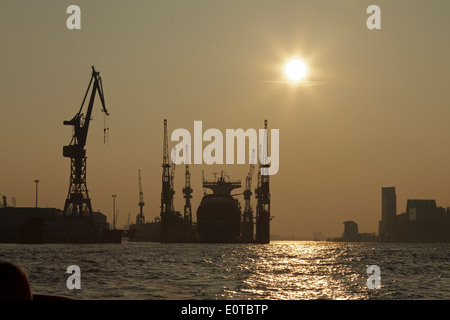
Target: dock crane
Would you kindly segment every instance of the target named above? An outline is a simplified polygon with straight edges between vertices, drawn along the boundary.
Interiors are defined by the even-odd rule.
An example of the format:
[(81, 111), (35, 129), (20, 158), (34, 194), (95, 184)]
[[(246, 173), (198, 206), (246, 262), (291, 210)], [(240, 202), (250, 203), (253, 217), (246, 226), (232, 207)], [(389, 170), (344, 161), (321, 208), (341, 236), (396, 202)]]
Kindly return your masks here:
[[(255, 193), (257, 201), (256, 212), (256, 239), (255, 239), (257, 243), (270, 243), (270, 220), (272, 219), (270, 215), (270, 188), (268, 170), (270, 166), (267, 162), (267, 158), (261, 163), (261, 156), (260, 157), (260, 161), (258, 173), (258, 184)], [(264, 127), (265, 131), (264, 142), (260, 155), (264, 157), (266, 157), (268, 148), (267, 125), (267, 120), (264, 120)]]
[[(86, 152), (85, 148), (92, 111), (97, 91), (102, 104), (102, 110), (106, 116), (109, 114), (105, 106), (102, 81), (100, 74), (92, 65), (92, 73), (89, 85), (85, 94), (79, 111), (71, 120), (62, 122), (63, 124), (73, 126), (73, 136), (69, 145), (63, 147), (63, 156), (71, 159), (71, 168), (69, 189), (64, 208), (64, 215), (72, 215), (79, 216), (88, 215), (92, 216), (93, 211), (86, 184)], [(83, 107), (92, 85), (92, 90), (85, 116), (82, 112)], [(104, 128), (104, 133), (106, 136), (106, 128)]]
[(143, 198), (142, 184), (141, 177), (141, 172), (139, 169), (139, 203), (140, 211), (138, 215), (136, 217), (136, 224), (144, 224), (145, 222), (145, 218), (143, 214), (143, 208), (145, 204)]
[(254, 231), (253, 210), (251, 204), (251, 197), (252, 193), (251, 189), (252, 183), (252, 179), (254, 172), (255, 164), (254, 166), (255, 158), (255, 150), (253, 149), (250, 163), (250, 167), (249, 172), (246, 178), (246, 184), (245, 189), (243, 193), (245, 202), (244, 213), (243, 211), (242, 234), (242, 240), (248, 242), (253, 241), (254, 235)]
[[(190, 164), (186, 163), (185, 168), (185, 186), (182, 191), (185, 199), (184, 214), (184, 219), (188, 220), (191, 224), (192, 222), (192, 215), (191, 202), (193, 190), (191, 187), (191, 184), (190, 179), (191, 175), (189, 169), (189, 165)], [(188, 146), (186, 146), (185, 153), (186, 151), (186, 155), (185, 156), (187, 160), (189, 158), (188, 153)]]
[[(185, 239), (184, 235), (184, 231), (188, 231), (186, 224), (189, 223), (180, 217), (180, 213), (175, 211), (173, 199), (175, 194), (174, 187), (174, 179), (175, 165), (169, 158), (167, 128), (167, 120), (164, 118), (163, 153), (163, 158), (162, 169), (163, 167), (162, 178), (161, 207), (161, 215), (160, 242), (164, 243), (171, 242), (175, 242), (181, 239)], [(173, 150), (175, 155), (177, 153)]]
[(162, 166), (163, 170), (162, 177), (161, 207), (161, 217), (165, 214), (170, 214), (175, 212), (174, 208), (173, 199), (175, 192), (173, 188), (174, 174), (174, 165), (170, 163), (168, 148), (167, 123), (168, 120), (164, 119), (163, 150), (163, 162)]
[(191, 201), (192, 197), (193, 189), (191, 188), (190, 179), (189, 165), (186, 164), (185, 179), (185, 187), (183, 188), (183, 192), (185, 200), (184, 213), (184, 219), (188, 220), (191, 224), (192, 222), (192, 216)]

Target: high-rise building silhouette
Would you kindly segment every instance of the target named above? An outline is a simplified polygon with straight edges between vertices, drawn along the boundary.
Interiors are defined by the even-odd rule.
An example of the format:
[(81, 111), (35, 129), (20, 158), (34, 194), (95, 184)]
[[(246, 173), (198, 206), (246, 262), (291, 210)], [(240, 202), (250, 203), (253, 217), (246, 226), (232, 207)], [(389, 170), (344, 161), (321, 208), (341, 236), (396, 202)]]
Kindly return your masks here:
[(358, 229), (358, 224), (353, 221), (345, 221), (344, 224), (344, 230), (343, 239), (347, 241), (357, 241), (359, 232)]
[(396, 213), (397, 209), (396, 202), (396, 198), (395, 187), (382, 187), (382, 218), (379, 224), (379, 236), (382, 241), (392, 241), (394, 236), (395, 231)]
[(450, 242), (450, 208), (438, 207), (434, 199), (407, 199), (406, 211), (397, 215), (396, 212), (396, 196), (394, 187), (382, 188), (382, 219), (379, 223), (379, 235), (378, 240), (382, 242)]

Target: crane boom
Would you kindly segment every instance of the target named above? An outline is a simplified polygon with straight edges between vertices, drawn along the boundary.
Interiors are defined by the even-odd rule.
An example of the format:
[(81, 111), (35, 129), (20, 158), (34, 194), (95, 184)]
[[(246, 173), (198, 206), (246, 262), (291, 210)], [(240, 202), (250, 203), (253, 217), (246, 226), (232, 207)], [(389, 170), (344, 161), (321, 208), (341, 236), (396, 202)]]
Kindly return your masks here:
[[(106, 115), (110, 115), (109, 114), (106, 108), (103, 90), (102, 80), (100, 76), (100, 73), (95, 70), (94, 66), (92, 66), (92, 73), (90, 81), (79, 111), (71, 120), (62, 122), (65, 125), (70, 125), (74, 126), (75, 131), (71, 143), (72, 146), (78, 146), (75, 148), (84, 148), (87, 138), (95, 97), (97, 92), (98, 92), (102, 105), (102, 110)], [(85, 101), (91, 87), (92, 83), (94, 83), (86, 113), (83, 123), (83, 113), (82, 113)]]

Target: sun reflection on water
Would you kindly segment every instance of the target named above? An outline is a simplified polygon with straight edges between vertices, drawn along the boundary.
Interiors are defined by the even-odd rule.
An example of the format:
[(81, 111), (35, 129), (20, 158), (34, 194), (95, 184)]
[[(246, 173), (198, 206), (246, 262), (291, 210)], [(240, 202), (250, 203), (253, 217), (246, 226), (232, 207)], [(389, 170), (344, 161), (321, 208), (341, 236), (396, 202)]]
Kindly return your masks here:
[[(196, 300), (200, 299), (217, 300), (304, 300), (331, 299), (335, 300), (390, 299), (450, 299), (450, 270), (448, 266), (448, 255), (450, 244), (401, 244), (274, 241), (267, 245), (239, 244), (171, 244), (149, 243), (125, 243), (121, 245), (95, 244), (76, 246), (67, 244), (30, 246), (18, 244), (5, 244), (0, 251), (2, 257), (16, 262), (28, 272), (33, 291), (43, 294), (70, 296), (76, 299), (167, 299)], [(64, 275), (68, 261), (79, 266), (82, 271), (84, 289), (80, 292), (68, 292)], [(381, 272), (381, 290), (367, 289), (367, 269), (368, 265), (379, 265)], [(52, 261), (48, 264), (42, 261)]]
[(276, 299), (287, 300), (310, 299), (367, 299), (368, 293), (365, 284), (366, 278), (365, 271), (366, 265), (359, 263), (359, 268), (355, 268), (353, 261), (355, 257), (348, 255), (347, 251), (335, 246), (331, 243), (327, 245), (310, 242), (273, 242), (268, 246), (249, 246), (246, 253), (248, 257), (234, 257), (242, 261), (235, 266), (241, 270), (241, 276), (245, 277), (242, 282), (242, 286), (234, 290), (225, 291), (224, 298), (243, 298), (247, 295), (257, 299)]

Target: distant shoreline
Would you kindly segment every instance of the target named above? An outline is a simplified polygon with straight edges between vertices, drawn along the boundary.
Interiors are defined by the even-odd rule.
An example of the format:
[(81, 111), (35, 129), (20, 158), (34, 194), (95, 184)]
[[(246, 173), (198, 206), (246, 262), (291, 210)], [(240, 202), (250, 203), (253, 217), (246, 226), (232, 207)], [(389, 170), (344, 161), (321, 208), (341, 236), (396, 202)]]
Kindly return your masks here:
[(324, 237), (320, 239), (315, 239), (311, 236), (299, 236), (293, 235), (295, 236), (276, 235), (271, 235), (270, 238), (274, 241), (327, 241), (325, 237)]

